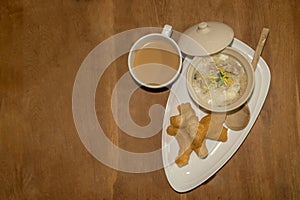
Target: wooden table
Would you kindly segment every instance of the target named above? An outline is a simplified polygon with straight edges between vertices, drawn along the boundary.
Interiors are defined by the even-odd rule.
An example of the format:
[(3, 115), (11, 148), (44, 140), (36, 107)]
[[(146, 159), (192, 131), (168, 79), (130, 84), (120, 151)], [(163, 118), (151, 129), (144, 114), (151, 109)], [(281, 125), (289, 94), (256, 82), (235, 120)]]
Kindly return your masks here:
[[(299, 2), (295, 0), (263, 1), (247, 1), (243, 0), (229, 1), (222, 0), (216, 1), (125, 1), (68, 0), (64, 1), (2, 0), (0, 4), (0, 199), (229, 199), (300, 199), (299, 144), (300, 112), (299, 99), (300, 29)], [(74, 124), (72, 112), (72, 92), (75, 78), (81, 64), (90, 51), (100, 43), (111, 36), (124, 31), (140, 27), (160, 27), (167, 23), (172, 25), (175, 30), (180, 32), (197, 23), (210, 20), (223, 22), (234, 28), (235, 36), (255, 49), (262, 27), (270, 27), (270, 34), (262, 56), (269, 65), (272, 76), (269, 93), (261, 112), (249, 135), (238, 151), (222, 169), (206, 183), (189, 192), (181, 194), (174, 191), (170, 186), (162, 169), (147, 173), (125, 173), (106, 166), (93, 157), (82, 144)], [(113, 118), (110, 106), (111, 95), (115, 84), (127, 70), (127, 55), (125, 54), (112, 63), (101, 78), (97, 88), (95, 106), (99, 122), (108, 138), (117, 146), (131, 152), (148, 152), (161, 148), (161, 132), (148, 139), (132, 138), (119, 129)], [(157, 103), (165, 106), (170, 91), (152, 93), (139, 88), (132, 96), (130, 103), (130, 114), (138, 125), (147, 125), (149, 121), (148, 111), (150, 106)]]

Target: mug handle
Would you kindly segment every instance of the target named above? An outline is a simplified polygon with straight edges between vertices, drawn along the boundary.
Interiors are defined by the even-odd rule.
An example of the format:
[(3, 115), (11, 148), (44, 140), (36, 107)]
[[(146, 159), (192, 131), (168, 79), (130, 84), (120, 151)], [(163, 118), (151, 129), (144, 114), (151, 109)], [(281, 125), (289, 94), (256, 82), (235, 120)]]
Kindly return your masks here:
[(164, 27), (161, 33), (166, 36), (169, 37), (171, 36), (172, 32), (172, 26), (171, 26), (167, 24), (165, 25), (164, 26)]

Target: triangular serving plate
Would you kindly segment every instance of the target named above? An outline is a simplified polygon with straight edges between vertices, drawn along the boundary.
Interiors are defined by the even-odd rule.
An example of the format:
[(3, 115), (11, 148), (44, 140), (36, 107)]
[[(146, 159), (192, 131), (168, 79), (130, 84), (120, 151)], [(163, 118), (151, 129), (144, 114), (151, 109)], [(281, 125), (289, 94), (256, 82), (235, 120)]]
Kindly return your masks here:
[[(190, 156), (189, 164), (181, 168), (177, 167), (174, 161), (177, 156), (179, 147), (174, 137), (169, 136), (166, 132), (166, 129), (169, 124), (169, 117), (178, 114), (177, 107), (180, 103), (190, 102), (192, 106), (195, 110), (199, 118), (207, 114), (202, 112), (189, 96), (186, 86), (185, 74), (188, 64), (192, 61), (186, 57), (183, 67), (182, 75), (174, 84), (171, 89), (166, 108), (164, 117), (162, 135), (162, 154), (165, 173), (170, 184), (173, 189), (178, 192), (186, 192), (200, 185), (217, 172), (233, 155), (238, 149), (249, 133), (261, 110), (267, 96), (269, 88), (271, 76), (267, 63), (260, 57), (255, 73), (255, 87), (252, 95), (248, 102), (248, 104), (251, 114), (250, 120), (246, 128), (240, 131), (234, 131), (230, 130), (228, 134), (228, 140), (223, 143), (210, 140), (207, 140), (206, 144), (209, 151), (209, 154), (207, 158), (203, 159), (198, 158), (194, 152)], [(241, 51), (251, 60), (254, 53), (254, 50), (244, 43), (237, 39), (234, 39), (231, 46)]]

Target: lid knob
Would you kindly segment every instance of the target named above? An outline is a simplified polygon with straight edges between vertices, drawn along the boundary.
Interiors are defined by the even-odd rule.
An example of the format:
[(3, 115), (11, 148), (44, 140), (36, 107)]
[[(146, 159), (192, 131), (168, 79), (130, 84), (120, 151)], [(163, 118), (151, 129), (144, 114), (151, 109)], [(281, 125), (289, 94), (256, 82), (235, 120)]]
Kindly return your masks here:
[(202, 30), (208, 27), (208, 26), (207, 22), (202, 22), (198, 24), (198, 29)]

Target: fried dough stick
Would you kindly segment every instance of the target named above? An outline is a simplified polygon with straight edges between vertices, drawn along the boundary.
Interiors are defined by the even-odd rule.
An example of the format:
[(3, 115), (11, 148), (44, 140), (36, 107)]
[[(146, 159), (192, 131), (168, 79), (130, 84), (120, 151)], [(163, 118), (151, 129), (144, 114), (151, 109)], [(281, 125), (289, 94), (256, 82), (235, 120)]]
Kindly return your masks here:
[(188, 163), (192, 149), (191, 147), (192, 139), (186, 131), (185, 129), (179, 129), (175, 137), (179, 145), (179, 150), (178, 155), (175, 161), (176, 164), (180, 167), (184, 166), (184, 165), (188, 164)]
[[(178, 156), (175, 161), (178, 166), (181, 167), (188, 164), (189, 158), (193, 149), (199, 157), (203, 158), (207, 156), (208, 152), (204, 141), (205, 137), (198, 135), (202, 133), (199, 128), (199, 123), (198, 118), (195, 113), (190, 104), (191, 103), (180, 104), (177, 108), (180, 114), (175, 116), (170, 117), (170, 121), (171, 125), (167, 129), (167, 133), (170, 135), (175, 136), (180, 147), (179, 151)], [(197, 145), (194, 145), (195, 138), (198, 138)], [(200, 145), (199, 142), (199, 137), (202, 137)]]
[[(204, 116), (200, 121), (204, 126), (205, 131), (207, 131), (207, 133), (206, 137), (210, 139), (219, 141), (223, 142), (227, 141), (227, 133), (228, 129), (222, 126), (223, 122), (219, 122), (218, 121), (218, 119), (213, 116), (213, 118), (211, 114)], [(214, 123), (218, 123), (219, 124), (216, 124)]]

